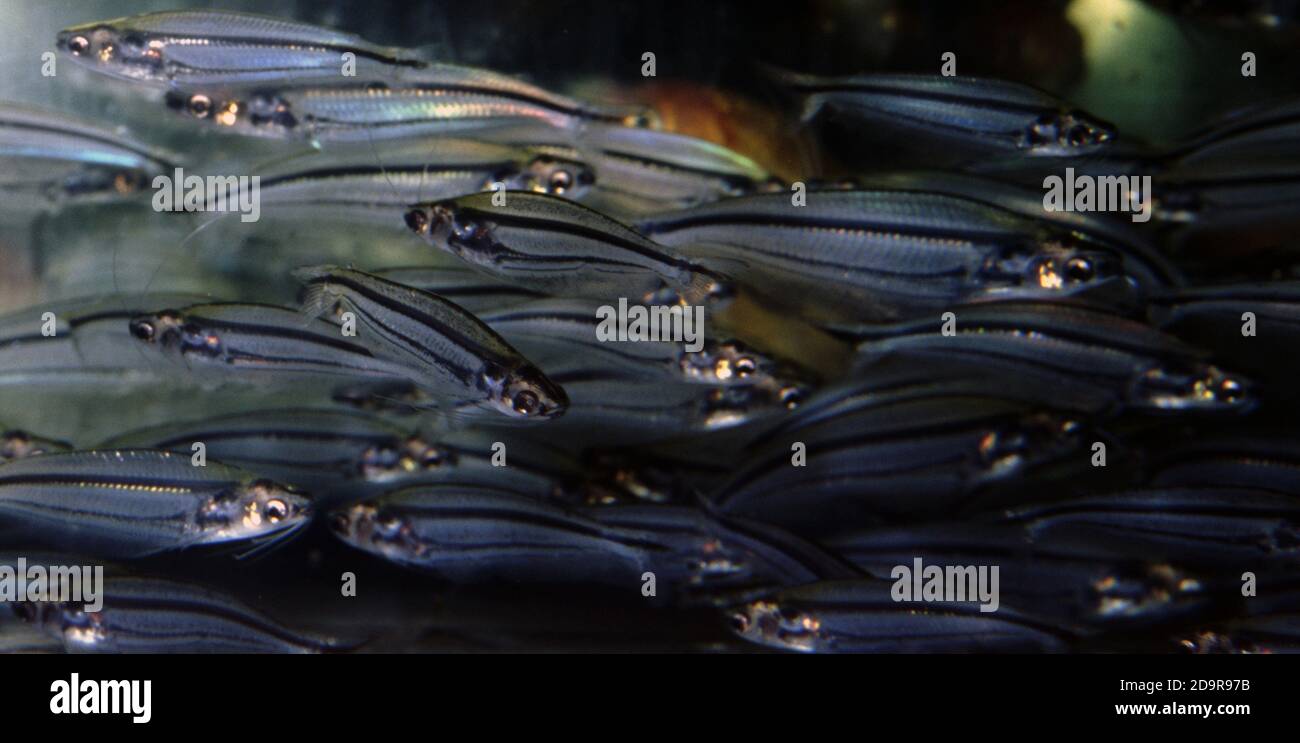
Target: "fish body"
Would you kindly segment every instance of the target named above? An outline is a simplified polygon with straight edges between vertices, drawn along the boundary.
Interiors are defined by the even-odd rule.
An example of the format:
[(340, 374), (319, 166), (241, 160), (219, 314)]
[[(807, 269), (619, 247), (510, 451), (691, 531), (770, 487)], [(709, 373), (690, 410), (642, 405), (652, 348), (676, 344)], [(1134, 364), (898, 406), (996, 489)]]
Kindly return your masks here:
[(324, 83), (303, 83), (235, 89), (201, 86), (169, 90), (164, 98), (165, 105), (183, 118), (202, 122), (221, 130), (251, 136), (319, 142), (363, 142), (417, 136), (480, 133), (504, 126), (526, 123), (568, 132), (575, 136), (590, 122), (644, 126), (643, 113), (598, 107), (550, 92), (508, 76), (469, 67), (432, 63), (395, 77), (350, 77)]
[(355, 312), (360, 322), (377, 340), (373, 345), (391, 358), (398, 358), (419, 371), (430, 387), (445, 395), (479, 402), (512, 417), (545, 419), (561, 415), (569, 404), (563, 389), (551, 382), (542, 372), (477, 317), (439, 296), (373, 275), (347, 268), (321, 266), (301, 269), (294, 274), (305, 284), (304, 307), (313, 314), (334, 310)]
[(880, 321), (933, 313), (955, 303), (987, 297), (1061, 297), (1099, 294), (1129, 296), (1153, 282), (1143, 268), (1134, 268), (1108, 246), (1078, 241), (1077, 234), (976, 200), (935, 192), (922, 193), (897, 190), (837, 190), (808, 193), (806, 205), (795, 205), (786, 194), (757, 194), (650, 217), (637, 222), (638, 228), (655, 241), (676, 250), (691, 261), (719, 271), (781, 303), (790, 304), (812, 318), (831, 320)]
[(791, 90), (804, 96), (804, 119), (811, 119), (826, 109), (877, 131), (882, 128), (977, 154), (1016, 153), (1039, 157), (1067, 157), (1088, 155), (1104, 151), (1117, 137), (1113, 126), (1032, 87), (997, 79), (911, 74), (879, 74), (824, 79), (800, 74), (784, 74), (781, 81)]
[(667, 286), (696, 299), (725, 296), (725, 282), (679, 258), (627, 226), (586, 207), (551, 196), (521, 192), (499, 194), (476, 194), (458, 199), (411, 207), (405, 218), (408, 226), (432, 245), (458, 256), (490, 274), (551, 295), (598, 299), (611, 304), (621, 297), (642, 303)]
[(306, 78), (345, 81), (345, 63), (351, 58), (353, 74), (399, 74), (423, 68), (427, 63), (413, 52), (371, 44), (355, 35), (313, 25), (247, 13), (206, 10), (156, 12), (75, 26), (59, 31), (55, 43), (60, 52), (97, 73), (153, 86), (228, 85), (279, 82)]
[(0, 192), (5, 195), (5, 209), (35, 208), (52, 210), (67, 204), (117, 202), (135, 197), (150, 189), (155, 176), (172, 172), (172, 157), (118, 133), (82, 122), (67, 114), (4, 103), (0, 107)]
[(311, 510), (308, 501), (301, 495), (271, 481), (255, 479), (250, 473), (213, 462), (194, 467), (189, 457), (146, 449), (121, 449), (53, 453), (0, 464), (0, 519), (8, 526), (20, 526), (23, 537), (59, 548), (71, 547), (108, 558), (132, 558), (197, 546), (240, 541), (284, 534), (305, 524)]
[(337, 647), (336, 641), (293, 631), (234, 597), (187, 582), (123, 574), (109, 574), (102, 585), (102, 610), (93, 613), (71, 603), (29, 602), (24, 609), (31, 626), (59, 641), (68, 653), (320, 653)]
[(827, 581), (775, 591), (766, 596), (725, 610), (733, 631), (745, 640), (774, 649), (811, 653), (857, 652), (928, 653), (1007, 652), (1062, 652), (1066, 646), (1057, 632), (1016, 615), (1006, 607), (996, 612), (981, 613), (976, 603), (951, 601), (901, 602), (892, 597), (890, 581), (864, 580)]

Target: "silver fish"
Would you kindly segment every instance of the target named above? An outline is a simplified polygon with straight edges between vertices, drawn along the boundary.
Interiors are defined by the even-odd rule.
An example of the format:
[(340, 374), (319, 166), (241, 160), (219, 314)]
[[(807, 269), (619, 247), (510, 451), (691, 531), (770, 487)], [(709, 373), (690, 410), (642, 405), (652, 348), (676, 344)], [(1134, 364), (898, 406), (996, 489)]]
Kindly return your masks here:
[(834, 78), (821, 78), (793, 73), (780, 73), (780, 81), (795, 92), (805, 96), (804, 118), (809, 120), (826, 108), (871, 127), (877, 134), (883, 128), (914, 139), (922, 138), (978, 153), (1015, 152), (1044, 157), (1065, 157), (1086, 155), (1104, 150), (1116, 139), (1115, 127), (1029, 86), (996, 79), (912, 74), (881, 74)]
[(507, 142), (514, 146), (547, 154), (562, 161), (581, 161), (590, 167), (593, 183), (579, 196), (568, 196), (614, 217), (628, 219), (670, 209), (681, 208), (777, 186), (775, 178), (747, 157), (714, 143), (680, 134), (648, 128), (593, 123), (583, 129), (576, 139), (559, 137), (538, 127), (495, 128), (481, 134), (495, 142)]
[(628, 227), (591, 209), (554, 197), (523, 192), (506, 192), (504, 206), (493, 203), (498, 194), (477, 194), (449, 201), (413, 206), (404, 217), (409, 228), (431, 244), (501, 278), (554, 295), (574, 296), (611, 302), (621, 297), (643, 302), (668, 286), (692, 301), (725, 297), (729, 289), (722, 279), (666, 252), (663, 248)]
[(1036, 378), (1055, 383), (1062, 391), (1074, 387), (1091, 387), (1112, 397), (1114, 406), (1165, 411), (1200, 410), (1248, 410), (1256, 402), (1248, 379), (1205, 362), (1203, 353), (1141, 323), (1102, 311), (1047, 302), (992, 302), (952, 307), (957, 325), (954, 335), (942, 334), (938, 320), (859, 328), (859, 370), (869, 374), (872, 365), (886, 361), (896, 363), (924, 363), (930, 366), (956, 365), (983, 371), (996, 370), (1020, 378)]
[(457, 583), (496, 579), (577, 582), (588, 581), (622, 583), (635, 590), (649, 552), (662, 548), (652, 535), (607, 526), (559, 505), (488, 487), (445, 483), (437, 485), (401, 490), (336, 511), (330, 519), (335, 534), (348, 544), (400, 564), (436, 572)]
[(267, 305), (228, 303), (189, 306), (179, 311), (170, 309), (134, 317), (129, 322), (129, 331), (143, 349), (184, 362), (185, 373), (214, 375), (214, 382), (283, 380), (310, 377), (336, 378), (341, 381), (371, 380), (410, 381), (419, 377), (417, 369), (386, 359), (366, 345), (344, 336), (340, 327), (320, 319), (306, 318), (297, 310)]
[(1300, 554), (1300, 507), (1293, 497), (1261, 490), (1206, 487), (1163, 487), (1084, 497), (1056, 503), (1018, 507), (1007, 511), (1005, 521), (1023, 525), (1033, 540), (1048, 549), (1068, 549), (1077, 554), (1100, 558), (1157, 560), (1221, 570), (1279, 563), (1293, 564)]
[(824, 547), (881, 580), (891, 579), (897, 565), (912, 566), (915, 559), (940, 568), (996, 565), (999, 569), (999, 599), (1023, 614), (1078, 635), (1093, 635), (1108, 628), (1145, 626), (1196, 616), (1208, 608), (1221, 585), (1206, 576), (1166, 563), (1130, 563), (1081, 558), (1067, 551), (1053, 552), (1037, 548), (1021, 529), (1000, 525), (965, 522), (883, 527), (839, 535), (823, 540)]
[(0, 191), (4, 196), (4, 209), (55, 209), (65, 204), (74, 203), (121, 201), (138, 195), (149, 189), (155, 176), (170, 172), (175, 165), (172, 157), (115, 132), (84, 123), (67, 114), (0, 102)]
[(183, 581), (110, 573), (103, 582), (103, 608), (97, 612), (87, 612), (79, 604), (52, 602), (26, 602), (19, 611), (34, 628), (60, 641), (66, 651), (76, 653), (318, 653), (341, 648), (339, 642), (291, 630), (234, 597)]
[[(878, 400), (869, 406), (850, 405), (831, 416), (819, 411), (812, 426), (782, 430), (753, 451), (732, 479), (710, 497), (722, 512), (767, 521), (801, 533), (869, 524), (882, 517), (923, 514), (969, 508), (976, 496), (996, 487), (997, 497), (1011, 497), (1019, 485), (1054, 466), (1069, 466), (1082, 443), (1083, 427), (1071, 416), (1034, 411), (1022, 403), (998, 400), (976, 394), (938, 394), (926, 397)], [(805, 466), (791, 466), (796, 443), (804, 445)], [(1079, 457), (1078, 470), (1087, 464)]]
[(448, 466), (451, 452), (382, 419), (357, 413), (315, 409), (278, 409), (226, 415), (194, 421), (161, 424), (116, 435), (101, 444), (100, 448), (152, 448), (190, 455), (194, 442), (201, 442), (210, 458), (307, 490), (313, 494), (351, 482), (388, 484), (412, 475)]
[(584, 365), (597, 358), (634, 378), (708, 384), (751, 386), (756, 385), (777, 389), (796, 386), (798, 381), (787, 377), (789, 369), (781, 369), (776, 361), (738, 341), (702, 339), (700, 350), (688, 350), (683, 342), (652, 339), (626, 343), (604, 342), (597, 337), (601, 322), (598, 303), (586, 300), (564, 299), (541, 299), (481, 313), (480, 318), (546, 369), (554, 361), (560, 369), (577, 354), (584, 357)]
[(497, 578), (569, 582), (585, 579), (632, 587), (639, 585), (642, 570), (656, 572), (657, 591), (675, 598), (750, 589), (757, 585), (801, 583), (824, 577), (844, 577), (855, 572), (811, 546), (762, 526), (722, 521), (691, 507), (659, 505), (573, 509), (493, 489), (452, 483), (393, 492), (336, 512), (333, 521), (336, 534), (353, 546), (409, 566), (434, 571), (457, 582)]
[(992, 296), (1055, 297), (1101, 293), (1126, 297), (1153, 282), (1144, 266), (1132, 265), (1111, 247), (1085, 239), (1079, 233), (975, 200), (940, 193), (897, 190), (835, 191), (809, 192), (806, 205), (796, 206), (787, 194), (763, 194), (740, 197), (639, 220), (637, 227), (655, 241), (681, 252), (687, 259), (721, 272), (775, 300), (794, 305), (815, 318), (866, 322), (932, 313), (960, 301)]
[(312, 512), (307, 499), (283, 486), (215, 462), (196, 468), (187, 456), (151, 450), (96, 450), (42, 455), (0, 464), (0, 520), (23, 529), (23, 538), (49, 543), (56, 547), (72, 547), (109, 558), (131, 558), (197, 546), (283, 536), (303, 526)]
[(267, 216), (296, 219), (364, 220), (367, 224), (402, 229), (401, 218), (411, 203), (427, 199), (446, 199), (491, 189), (498, 183), (504, 188), (551, 193), (580, 201), (596, 179), (591, 169), (579, 160), (478, 141), (438, 138), (333, 149), (260, 171), (261, 204)]
[(415, 52), (373, 45), (355, 35), (302, 23), (246, 13), (206, 10), (189, 10), (152, 13), (74, 26), (57, 33), (56, 48), (77, 62), (96, 72), (141, 83), (168, 86), (205, 84), (210, 85), (280, 81), (310, 78), (344, 81), (344, 54), (352, 54), (357, 74), (400, 74), (427, 65)]
[(466, 134), (511, 124), (530, 123), (551, 127), (577, 135), (588, 122), (599, 122), (631, 126), (649, 126), (646, 112), (602, 108), (549, 92), (511, 77), (484, 70), (444, 64), (430, 64), (396, 78), (352, 77), (323, 84), (306, 83), (232, 90), (201, 86), (168, 91), (163, 102), (180, 116), (243, 135), (318, 142), (367, 141), (424, 135)]
[(569, 402), (564, 392), (493, 330), (471, 314), (441, 297), (356, 270), (329, 266), (302, 268), (294, 273), (305, 285), (303, 306), (312, 315), (339, 310), (351, 310), (386, 353), (417, 369), (427, 386), (449, 396), (476, 401), (511, 417), (545, 419), (562, 415)]
[(854, 580), (822, 582), (781, 590), (726, 611), (734, 632), (745, 640), (776, 649), (820, 653), (843, 652), (943, 653), (960, 652), (1059, 652), (1066, 649), (1062, 640), (1051, 628), (1041, 626), (1004, 607), (993, 613), (981, 613), (974, 602), (899, 602), (892, 597), (890, 581)]

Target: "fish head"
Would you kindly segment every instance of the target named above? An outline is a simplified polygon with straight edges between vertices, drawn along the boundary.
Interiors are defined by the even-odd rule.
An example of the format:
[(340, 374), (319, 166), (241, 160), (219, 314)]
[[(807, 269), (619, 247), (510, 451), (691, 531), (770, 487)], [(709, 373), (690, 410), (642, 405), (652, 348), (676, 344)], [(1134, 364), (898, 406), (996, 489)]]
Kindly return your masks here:
[(528, 185), (523, 188), (533, 191), (580, 201), (585, 197), (596, 182), (595, 172), (587, 164), (574, 160), (561, 158), (549, 155), (540, 155), (530, 160), (525, 169)]
[(980, 270), (981, 277), (992, 288), (1024, 290), (1034, 293), (1075, 294), (1117, 287), (1123, 295), (1135, 291), (1138, 282), (1126, 273), (1123, 261), (1113, 252), (1096, 245), (1054, 235), (1047, 235), (1024, 242), (990, 258)]
[(163, 98), (166, 106), (184, 118), (211, 123), (222, 128), (236, 129), (251, 133), (282, 136), (298, 128), (299, 122), (288, 102), (274, 93), (255, 91), (247, 94), (229, 95), (208, 91), (169, 90)]
[(24, 431), (18, 430), (11, 430), (0, 433), (0, 462), (40, 455), (46, 453), (71, 450), (72, 446), (65, 442), (54, 441), (33, 436)]
[(737, 341), (714, 342), (708, 340), (700, 351), (683, 351), (679, 358), (679, 364), (686, 378), (710, 383), (731, 384), (754, 384), (770, 380), (775, 370), (775, 364), (762, 354)]
[(507, 370), (492, 365), (483, 372), (481, 384), (488, 396), (490, 406), (513, 418), (545, 420), (560, 416), (566, 411), (569, 404), (567, 394), (562, 387), (553, 382), (538, 368), (530, 364), (523, 364)]
[(731, 610), (729, 618), (732, 630), (742, 638), (761, 645), (811, 653), (824, 645), (820, 632), (821, 623), (815, 616), (789, 607), (784, 607), (774, 601), (760, 599)]
[(411, 559), (422, 555), (429, 547), (417, 537), (414, 530), (400, 512), (373, 502), (363, 502), (336, 511), (331, 515), (330, 528), (342, 540), (361, 549), (395, 560)]
[(103, 611), (88, 612), (84, 603), (69, 601), (30, 600), (11, 604), (14, 617), (29, 624), (44, 634), (60, 639), (68, 649), (85, 651), (94, 650), (104, 651), (112, 640)]
[(436, 443), (428, 441), (417, 434), (403, 440), (369, 447), (363, 451), (358, 465), (362, 476), (367, 482), (388, 482), (410, 476), (440, 471), (456, 465), (456, 455), (454, 451)]
[(137, 316), (129, 321), (128, 326), (131, 335), (144, 343), (155, 346), (165, 351), (178, 353), (182, 355), (196, 355), (212, 357), (220, 356), (223, 351), (222, 339), (216, 332), (206, 329), (199, 323), (192, 320), (182, 313), (175, 310), (164, 310), (157, 313)]
[(1195, 362), (1191, 363), (1170, 363), (1154, 366), (1146, 370), (1135, 379), (1130, 394), (1130, 403), (1160, 410), (1178, 410), (1201, 409), (1246, 411), (1253, 407), (1256, 399), (1252, 384), (1245, 378), (1206, 363)]
[(161, 42), (150, 38), (145, 34), (129, 29), (114, 20), (71, 27), (56, 34), (56, 48), (80, 64), (102, 73), (131, 80), (164, 80), (168, 75)]
[(471, 263), (479, 265), (491, 265), (495, 255), (500, 253), (500, 246), (493, 237), (491, 225), (478, 219), (459, 207), (455, 201), (445, 201), (437, 203), (411, 206), (404, 216), (407, 227), (427, 242)]
[(1033, 154), (1053, 156), (1066, 156), (1094, 152), (1110, 145), (1116, 139), (1116, 130), (1114, 126), (1077, 111), (1060, 111), (1041, 116), (1032, 123), (1024, 133), (1024, 144)]
[(994, 479), (1013, 476), (1039, 464), (1052, 461), (1076, 449), (1081, 439), (1082, 425), (1071, 417), (1055, 414), (1035, 413), (1024, 416), (1008, 425), (989, 430), (979, 441), (977, 453), (981, 479)]
[(299, 492), (273, 481), (259, 479), (228, 489), (209, 498), (199, 507), (196, 522), (202, 533), (202, 541), (209, 542), (254, 538), (279, 533), (305, 525), (312, 512), (310, 500)]

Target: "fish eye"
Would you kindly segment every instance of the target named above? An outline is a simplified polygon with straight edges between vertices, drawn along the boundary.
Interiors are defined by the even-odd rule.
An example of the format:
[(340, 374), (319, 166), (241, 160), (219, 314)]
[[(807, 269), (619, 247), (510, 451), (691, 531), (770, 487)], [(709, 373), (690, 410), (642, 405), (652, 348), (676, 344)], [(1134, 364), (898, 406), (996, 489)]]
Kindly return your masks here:
[(753, 374), (756, 370), (756, 363), (751, 357), (742, 357), (736, 360), (734, 366), (737, 376), (743, 378)]
[(69, 39), (67, 43), (69, 52), (75, 56), (79, 56), (85, 53), (89, 50), (90, 42), (85, 36), (74, 36)]
[(288, 506), (286, 502), (280, 499), (271, 499), (266, 502), (263, 509), (264, 514), (266, 518), (270, 523), (275, 524), (288, 517)]
[(572, 174), (567, 170), (561, 169), (555, 171), (550, 178), (550, 188), (553, 193), (559, 195), (564, 194), (572, 187), (574, 179)]
[(1244, 391), (1242, 384), (1236, 380), (1231, 378), (1224, 378), (1219, 385), (1219, 396), (1227, 402), (1233, 402), (1240, 399)]
[(1066, 276), (1070, 281), (1079, 282), (1087, 281), (1093, 279), (1096, 274), (1096, 268), (1092, 261), (1085, 258), (1075, 257), (1067, 261), (1065, 267), (1065, 272)]
[(191, 114), (198, 118), (204, 118), (212, 111), (212, 101), (208, 96), (201, 94), (195, 94), (188, 100), (188, 109)]
[(406, 224), (410, 230), (418, 234), (423, 234), (426, 230), (429, 224), (429, 220), (422, 209), (411, 209), (403, 216)]
[(802, 403), (804, 398), (804, 393), (800, 388), (793, 386), (788, 386), (780, 390), (778, 398), (782, 405), (789, 409), (793, 409)]
[(155, 338), (156, 327), (150, 320), (138, 319), (130, 322), (129, 327), (130, 333), (138, 339), (146, 341), (151, 341)]
[(512, 399), (512, 407), (518, 413), (526, 416), (535, 414), (541, 409), (540, 400), (537, 394), (531, 391), (525, 390), (514, 395)]

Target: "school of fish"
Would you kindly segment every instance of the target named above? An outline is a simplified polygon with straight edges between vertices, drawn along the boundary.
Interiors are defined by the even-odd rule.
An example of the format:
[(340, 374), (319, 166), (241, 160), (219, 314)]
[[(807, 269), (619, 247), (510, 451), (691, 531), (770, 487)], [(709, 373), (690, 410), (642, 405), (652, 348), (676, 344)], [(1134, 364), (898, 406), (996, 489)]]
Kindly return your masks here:
[[(801, 137), (845, 131), (906, 161), (885, 171), (822, 143), (837, 170), (781, 179), (742, 152), (667, 129), (653, 107), (592, 101), (309, 24), (226, 11), (175, 11), (98, 21), (56, 31), (59, 59), (196, 136), (193, 150), (174, 151), (65, 112), (0, 103), (1, 209), (76, 224), (80, 214), (117, 215), (123, 234), (82, 255), (35, 244), (48, 270), (77, 264), (101, 278), (95, 295), (48, 297), (0, 318), (0, 577), (18, 563), (106, 566), (102, 611), (55, 599), (0, 602), (0, 652), (324, 652), (498, 650), (885, 652), (1286, 652), (1300, 649), (1300, 394), (1300, 280), (1292, 279), (1300, 161), (1300, 104), (1283, 100), (1229, 116), (1175, 147), (1151, 148), (1051, 94), (1000, 79), (891, 74), (827, 77), (764, 69)], [(277, 154), (241, 175), (259, 176), (258, 220), (150, 208), (175, 172), (227, 175), (214, 153), (247, 142)], [(1116, 213), (1046, 210), (1042, 183), (1068, 167), (1087, 178), (1150, 179), (1147, 221)], [(943, 577), (997, 567), (991, 603), (943, 590)], [(941, 585), (899, 598), (922, 564), (937, 571)], [(145, 253), (151, 224), (185, 237)]]

